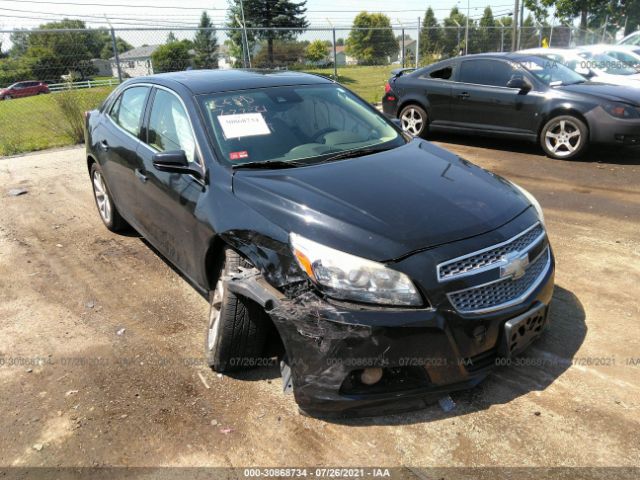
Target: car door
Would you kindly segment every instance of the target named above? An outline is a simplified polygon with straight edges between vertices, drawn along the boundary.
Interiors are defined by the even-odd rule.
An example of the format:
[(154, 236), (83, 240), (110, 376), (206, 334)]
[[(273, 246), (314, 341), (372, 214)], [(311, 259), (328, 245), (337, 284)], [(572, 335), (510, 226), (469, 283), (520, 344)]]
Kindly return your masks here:
[(156, 153), (183, 150), (191, 166), (200, 171), (204, 172), (201, 154), (197, 145), (190, 118), (184, 103), (176, 93), (168, 89), (157, 87), (153, 92), (145, 121), (143, 136), (145, 140), (140, 151), (140, 162), (138, 166), (138, 189), (137, 214), (144, 234), (168, 259), (185, 273), (193, 277), (198, 268), (194, 255), (198, 234), (199, 223), (196, 217), (196, 209), (197, 203), (204, 190), (204, 183), (192, 174), (167, 172), (156, 169), (153, 164), (153, 158)]
[(451, 119), (451, 108), (452, 82), (455, 66), (453, 62), (449, 64), (430, 71), (419, 77), (418, 81), (422, 90), (427, 98), (429, 107), (429, 120), (432, 125), (436, 125), (443, 122), (449, 122)]
[(535, 135), (537, 127), (538, 110), (543, 98), (542, 93), (534, 90), (524, 93), (517, 89), (506, 87), (507, 83), (514, 75), (523, 76), (533, 83), (529, 74), (509, 61), (497, 59), (471, 59), (461, 61), (457, 76), (457, 82), (453, 85), (451, 105), (452, 118), (456, 126), (470, 128), (488, 132), (502, 132), (520, 135)]
[(26, 88), (25, 90), (26, 96), (38, 95), (38, 82), (26, 82)]
[(111, 104), (102, 121), (93, 135), (94, 146), (108, 185), (120, 213), (130, 222), (136, 224), (137, 220), (133, 214), (133, 208), (137, 200), (136, 190), (139, 186), (136, 177), (136, 169), (139, 164), (138, 153), (141, 143), (139, 137), (142, 123), (143, 115), (150, 90), (150, 86), (132, 86), (122, 91), (115, 101)]
[(12, 88), (11, 89), (10, 95), (15, 98), (17, 98), (25, 96), (25, 82), (20, 82), (15, 84), (14, 84)]

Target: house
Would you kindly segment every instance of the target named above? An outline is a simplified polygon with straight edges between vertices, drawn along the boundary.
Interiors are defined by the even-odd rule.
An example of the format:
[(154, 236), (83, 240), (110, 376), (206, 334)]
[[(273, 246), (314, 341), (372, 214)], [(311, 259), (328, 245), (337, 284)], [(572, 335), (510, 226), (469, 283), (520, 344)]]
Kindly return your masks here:
[(334, 55), (333, 47), (329, 47), (329, 57), (331, 63), (335, 62), (336, 66), (357, 65), (358, 63), (357, 58), (347, 55), (345, 46), (335, 46), (335, 60)]
[(95, 75), (100, 76), (107, 77), (112, 76), (112, 70), (111, 61), (104, 59), (96, 58), (91, 60), (91, 63), (95, 70)]
[[(153, 74), (153, 67), (151, 59), (151, 54), (161, 45), (147, 45), (138, 47), (119, 54), (119, 60), (122, 76), (126, 78)], [(118, 77), (118, 69), (116, 64), (115, 57), (110, 58), (111, 64), (112, 76)]]
[[(416, 56), (417, 42), (413, 39), (404, 39), (404, 57), (406, 63), (410, 63), (415, 62)], [(390, 63), (398, 62), (400, 63), (402, 62), (403, 48), (403, 42), (399, 40), (399, 49), (397, 55), (390, 57)]]

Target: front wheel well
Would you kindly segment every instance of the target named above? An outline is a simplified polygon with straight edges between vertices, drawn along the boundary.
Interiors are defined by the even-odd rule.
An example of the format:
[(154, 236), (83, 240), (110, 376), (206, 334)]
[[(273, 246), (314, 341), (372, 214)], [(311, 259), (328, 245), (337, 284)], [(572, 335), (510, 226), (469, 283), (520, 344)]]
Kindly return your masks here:
[(87, 168), (89, 173), (91, 173), (91, 169), (93, 164), (97, 162), (97, 160), (90, 154), (88, 155), (87, 156)]

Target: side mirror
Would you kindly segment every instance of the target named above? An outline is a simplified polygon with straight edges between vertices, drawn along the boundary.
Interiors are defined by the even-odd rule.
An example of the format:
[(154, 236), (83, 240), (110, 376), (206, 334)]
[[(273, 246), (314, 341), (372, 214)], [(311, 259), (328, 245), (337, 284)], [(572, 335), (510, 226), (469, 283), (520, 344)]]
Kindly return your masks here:
[(528, 79), (521, 75), (513, 75), (507, 84), (507, 88), (519, 89), (520, 93), (525, 94), (532, 90), (533, 86)]
[(202, 171), (196, 166), (189, 164), (185, 152), (181, 150), (174, 151), (160, 152), (153, 155), (152, 162), (155, 168), (160, 171), (183, 174), (191, 174), (199, 178), (202, 178)]

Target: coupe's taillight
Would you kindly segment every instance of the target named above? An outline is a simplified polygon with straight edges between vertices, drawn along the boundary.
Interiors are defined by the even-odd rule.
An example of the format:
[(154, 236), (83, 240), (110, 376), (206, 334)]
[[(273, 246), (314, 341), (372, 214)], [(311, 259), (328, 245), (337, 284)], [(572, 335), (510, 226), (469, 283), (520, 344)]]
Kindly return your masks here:
[(386, 82), (385, 85), (385, 93), (389, 93), (391, 91), (391, 87), (389, 82)]

